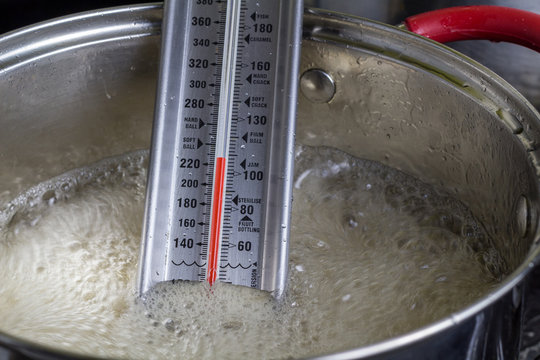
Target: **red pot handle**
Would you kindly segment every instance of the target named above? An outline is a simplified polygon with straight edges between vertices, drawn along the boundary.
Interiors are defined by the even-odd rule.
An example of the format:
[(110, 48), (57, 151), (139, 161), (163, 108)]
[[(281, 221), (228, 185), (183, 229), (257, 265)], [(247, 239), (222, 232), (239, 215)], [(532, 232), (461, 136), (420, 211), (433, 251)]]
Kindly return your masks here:
[(442, 43), (463, 40), (485, 40), (509, 42), (519, 44), (540, 52), (540, 14), (512, 8), (499, 6), (461, 6), (432, 11), (409, 17), (403, 22), (408, 30)]

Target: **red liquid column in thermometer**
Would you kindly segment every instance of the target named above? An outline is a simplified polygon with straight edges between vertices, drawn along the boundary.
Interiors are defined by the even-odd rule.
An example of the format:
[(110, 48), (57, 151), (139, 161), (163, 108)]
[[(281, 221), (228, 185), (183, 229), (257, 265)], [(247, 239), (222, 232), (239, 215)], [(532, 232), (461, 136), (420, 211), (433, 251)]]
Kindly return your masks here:
[(235, 81), (236, 57), (238, 42), (238, 32), (240, 16), (241, 0), (229, 0), (227, 7), (227, 19), (225, 31), (220, 92), (216, 141), (216, 152), (213, 182), (210, 228), (208, 243), (208, 258), (206, 274), (206, 278), (210, 285), (213, 285), (216, 280), (219, 269), (219, 263), (221, 244), (226, 178), (230, 131), (233, 110)]
[(223, 213), (224, 192), (227, 165), (227, 159), (224, 157), (217, 157), (215, 164), (214, 181), (212, 203), (211, 222), (212, 226), (210, 230), (210, 235), (208, 249), (208, 257), (207, 280), (211, 286), (213, 285), (217, 277), (219, 266), (219, 250), (221, 247), (221, 243), (220, 239), (221, 235), (221, 228)]

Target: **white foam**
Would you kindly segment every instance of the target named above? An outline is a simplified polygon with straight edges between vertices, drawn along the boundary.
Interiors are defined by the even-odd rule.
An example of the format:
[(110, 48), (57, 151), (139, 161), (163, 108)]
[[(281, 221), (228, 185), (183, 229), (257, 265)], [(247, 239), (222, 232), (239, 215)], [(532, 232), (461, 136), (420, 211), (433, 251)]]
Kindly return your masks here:
[[(444, 195), (398, 172), (374, 163), (359, 160), (334, 150), (303, 147), (297, 159), (296, 181), (303, 185), (294, 192), (289, 288), (283, 303), (277, 304), (266, 292), (217, 283), (211, 290), (203, 283), (160, 284), (149, 296), (146, 305), (135, 299), (135, 283), (144, 200), (145, 162), (130, 162), (128, 157), (109, 161), (106, 167), (95, 166), (41, 185), (17, 199), (15, 208), (4, 210), (5, 222), (0, 237), (0, 329), (8, 333), (52, 346), (88, 355), (139, 359), (200, 358), (281, 358), (310, 356), (361, 346), (418, 328), (455, 311), (483, 295), (493, 287), (499, 274), (490, 274), (482, 260), (485, 256), (496, 262), (497, 257), (482, 229), (463, 206)], [(474, 230), (462, 235), (461, 227)], [(30, 193), (37, 202), (30, 206)], [(78, 180), (85, 173), (85, 182)]]

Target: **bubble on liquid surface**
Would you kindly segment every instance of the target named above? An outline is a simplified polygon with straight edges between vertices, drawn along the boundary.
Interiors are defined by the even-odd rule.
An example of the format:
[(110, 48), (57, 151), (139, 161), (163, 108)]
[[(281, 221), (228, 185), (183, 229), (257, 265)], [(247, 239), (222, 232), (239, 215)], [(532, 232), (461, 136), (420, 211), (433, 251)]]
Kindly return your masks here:
[(211, 288), (205, 283), (176, 282), (160, 284), (148, 294), (145, 301), (136, 300), (135, 290), (146, 177), (146, 153), (133, 153), (71, 172), (41, 184), (2, 206), (0, 230), (0, 315), (0, 330), (33, 341), (93, 356), (139, 359), (200, 358), (279, 358), (304, 357), (358, 347), (411, 331), (459, 310), (485, 294), (497, 284), (500, 257), (481, 226), (464, 206), (447, 195), (397, 171), (376, 163), (357, 159), (336, 150), (323, 148), (297, 147), (295, 184), (290, 246), (290, 276), (287, 294), (279, 304), (266, 292), (219, 283)]

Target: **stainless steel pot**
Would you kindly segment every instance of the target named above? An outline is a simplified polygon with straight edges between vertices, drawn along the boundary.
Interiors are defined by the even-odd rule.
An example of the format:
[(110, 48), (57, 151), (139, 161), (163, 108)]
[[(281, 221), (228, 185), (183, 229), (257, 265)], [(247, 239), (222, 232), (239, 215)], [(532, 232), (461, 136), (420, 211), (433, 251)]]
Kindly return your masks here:
[[(317, 68), (321, 82), (304, 75), (300, 81), (306, 90), (299, 100), (297, 139), (299, 143), (335, 147), (358, 157), (379, 161), (448, 190), (471, 209), (484, 225), (504, 259), (503, 273), (508, 274), (497, 289), (472, 305), (424, 328), (384, 342), (324, 357), (335, 359), (418, 359), (508, 359), (517, 357), (519, 347), (523, 299), (530, 271), (539, 260), (539, 202), (538, 185), (540, 129), (540, 114), (508, 84), (491, 72), (448, 48), (399, 29), (357, 18), (308, 10), (305, 14), (301, 74)], [(0, 181), (0, 207), (24, 188), (94, 160), (140, 148), (147, 148), (149, 144), (160, 40), (161, 6), (147, 5), (92, 12), (37, 25), (0, 37), (0, 170)], [(57, 358), (70, 355), (56, 351), (53, 344), (46, 348), (4, 334), (0, 334), (0, 343), (10, 353), (39, 358)], [(73, 149), (88, 153), (84, 160), (70, 157)]]
[[(514, 86), (538, 109), (540, 109), (540, 54), (529, 49), (508, 43), (496, 43), (485, 40), (483, 41), (458, 41), (447, 45), (473, 58), (497, 73)], [(437, 0), (433, 1), (415, 0), (390, 0), (368, 1), (332, 0), (306, 0), (306, 4), (317, 7), (361, 16), (395, 25), (409, 16), (432, 10), (455, 6), (482, 5), (494, 5), (511, 7), (540, 13), (540, 3), (536, 0)]]

